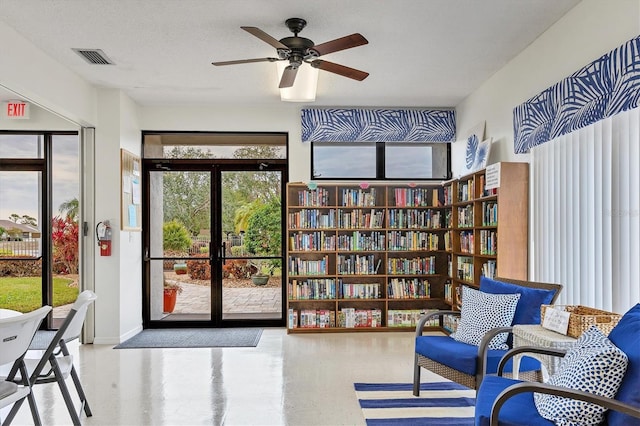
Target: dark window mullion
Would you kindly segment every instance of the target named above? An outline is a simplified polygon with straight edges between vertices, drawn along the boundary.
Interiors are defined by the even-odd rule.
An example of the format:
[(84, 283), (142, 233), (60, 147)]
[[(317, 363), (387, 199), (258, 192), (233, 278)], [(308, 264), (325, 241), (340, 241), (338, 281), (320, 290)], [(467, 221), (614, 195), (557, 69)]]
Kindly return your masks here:
[[(42, 173), (42, 218), (41, 226), (42, 238), (42, 290), (43, 306), (48, 305), (53, 306), (53, 290), (52, 267), (52, 238), (51, 225), (53, 217), (52, 214), (52, 168), (53, 160), (52, 155), (53, 149), (52, 145), (53, 135), (50, 133), (44, 133), (44, 169)], [(51, 328), (52, 324), (48, 324), (48, 328)]]
[(385, 179), (385, 142), (376, 142), (376, 179)]

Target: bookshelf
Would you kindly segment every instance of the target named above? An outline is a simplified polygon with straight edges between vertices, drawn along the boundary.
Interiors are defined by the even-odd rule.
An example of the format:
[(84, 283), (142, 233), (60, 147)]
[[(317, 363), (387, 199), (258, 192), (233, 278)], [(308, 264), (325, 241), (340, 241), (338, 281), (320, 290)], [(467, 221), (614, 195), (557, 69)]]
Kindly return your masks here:
[(287, 190), (287, 292), (288, 332), (392, 331), (413, 329), (422, 313), (448, 307), (444, 299), (444, 284), (447, 279), (447, 256), (445, 240), (449, 240), (447, 221), (451, 219), (451, 207), (444, 207), (444, 194), (441, 185), (373, 185), (363, 188), (356, 185), (321, 185), (311, 190), (303, 183), (289, 183)]
[(517, 163), (503, 162), (498, 165), (499, 169), (500, 183), (499, 187), (491, 190), (484, 190), (488, 171), (484, 169), (445, 184), (451, 194), (452, 219), (451, 232), (451, 249), (448, 256), (450, 284), (447, 288), (447, 300), (455, 309), (459, 304), (458, 294), (460, 285), (467, 285), (478, 288), (481, 275), (498, 276), (524, 280), (528, 279), (528, 219), (529, 175), (528, 163)]
[[(287, 189), (287, 290), (288, 332), (392, 331), (413, 329), (420, 315), (431, 310), (459, 308), (460, 286), (467, 285), (477, 288), (482, 274), (526, 280), (528, 276), (528, 163), (500, 163), (500, 184), (498, 189), (485, 191), (486, 169), (437, 185), (379, 184), (361, 188), (357, 185), (326, 184), (310, 190), (304, 183), (289, 183)], [(432, 328), (443, 329), (443, 324), (433, 323)]]

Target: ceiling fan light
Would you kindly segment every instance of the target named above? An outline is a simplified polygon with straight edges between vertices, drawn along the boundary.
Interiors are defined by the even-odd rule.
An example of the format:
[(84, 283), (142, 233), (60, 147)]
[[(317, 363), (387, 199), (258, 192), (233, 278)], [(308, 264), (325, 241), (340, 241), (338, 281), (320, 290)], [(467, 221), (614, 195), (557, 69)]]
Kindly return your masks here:
[[(293, 102), (311, 102), (315, 101), (316, 96), (318, 76), (319, 70), (307, 64), (303, 64), (299, 67), (293, 87), (279, 89), (282, 101)], [(276, 61), (278, 81), (279, 82), (286, 67), (290, 63), (287, 61)]]

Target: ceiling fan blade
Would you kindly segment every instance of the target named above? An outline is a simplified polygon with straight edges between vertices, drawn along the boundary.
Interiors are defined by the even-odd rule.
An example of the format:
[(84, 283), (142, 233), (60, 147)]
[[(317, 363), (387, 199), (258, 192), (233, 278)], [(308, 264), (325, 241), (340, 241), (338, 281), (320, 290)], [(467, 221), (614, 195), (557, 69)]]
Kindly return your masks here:
[(217, 66), (231, 65), (248, 63), (261, 62), (273, 62), (278, 61), (281, 59), (267, 57), (267, 58), (246, 59), (242, 60), (223, 61), (217, 62), (212, 62), (212, 65)]
[(243, 26), (240, 28), (246, 31), (277, 49), (282, 49), (289, 50), (289, 48), (278, 40), (268, 34), (260, 29), (256, 27)]
[(298, 71), (298, 67), (293, 67), (290, 65), (285, 68), (282, 76), (280, 81), (279, 88), (285, 88), (292, 87), (294, 83)]
[(312, 48), (319, 56), (363, 45), (368, 44), (368, 41), (365, 37), (358, 33), (355, 33), (350, 35), (330, 41), (317, 45)]
[(345, 66), (324, 60), (315, 60), (309, 63), (312, 67), (337, 74), (342, 76), (361, 81), (368, 77), (369, 73)]

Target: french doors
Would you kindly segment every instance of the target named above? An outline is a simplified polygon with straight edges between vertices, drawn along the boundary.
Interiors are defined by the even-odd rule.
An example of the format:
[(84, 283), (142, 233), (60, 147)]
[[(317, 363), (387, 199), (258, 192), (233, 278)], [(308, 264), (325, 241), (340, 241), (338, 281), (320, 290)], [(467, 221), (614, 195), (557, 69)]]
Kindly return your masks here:
[[(278, 160), (257, 161), (253, 160), (196, 159), (162, 160), (143, 160), (145, 209), (143, 226), (144, 274), (144, 328), (180, 327), (267, 326), (284, 324), (284, 291), (282, 275), (283, 255), (282, 242), (283, 198), (286, 177), (286, 162)], [(265, 283), (253, 284), (252, 275), (266, 274)]]

